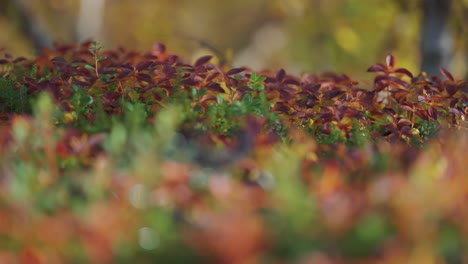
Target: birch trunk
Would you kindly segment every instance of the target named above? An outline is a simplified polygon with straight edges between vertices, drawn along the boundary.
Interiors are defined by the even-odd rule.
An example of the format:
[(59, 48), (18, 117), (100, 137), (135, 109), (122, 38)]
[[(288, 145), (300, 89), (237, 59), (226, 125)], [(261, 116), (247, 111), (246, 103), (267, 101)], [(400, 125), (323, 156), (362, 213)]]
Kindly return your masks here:
[(103, 13), (105, 5), (105, 0), (80, 0), (80, 9), (78, 19), (76, 32), (78, 41), (81, 42), (88, 39), (99, 40), (101, 37), (102, 31)]

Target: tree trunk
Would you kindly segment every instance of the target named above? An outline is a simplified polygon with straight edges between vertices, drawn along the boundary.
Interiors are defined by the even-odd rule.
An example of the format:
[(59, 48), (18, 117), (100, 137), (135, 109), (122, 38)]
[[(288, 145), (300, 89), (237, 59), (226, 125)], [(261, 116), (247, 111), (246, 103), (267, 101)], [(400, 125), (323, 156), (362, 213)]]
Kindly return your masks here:
[(81, 42), (88, 39), (98, 40), (101, 36), (104, 6), (105, 6), (105, 0), (80, 0), (80, 8), (78, 20), (77, 24), (76, 35), (78, 41)]
[(13, 0), (12, 2), (14, 6), (17, 11), (21, 26), (22, 31), (31, 41), (34, 47), (37, 52), (41, 52), (44, 48), (48, 47), (52, 47), (52, 41), (44, 25), (34, 14), (29, 5), (27, 0)]
[(422, 5), (423, 13), (421, 47), (422, 56), (421, 69), (430, 75), (440, 75), (439, 67), (449, 68), (453, 53), (453, 38), (449, 23), (450, 12), (452, 0), (423, 0)]

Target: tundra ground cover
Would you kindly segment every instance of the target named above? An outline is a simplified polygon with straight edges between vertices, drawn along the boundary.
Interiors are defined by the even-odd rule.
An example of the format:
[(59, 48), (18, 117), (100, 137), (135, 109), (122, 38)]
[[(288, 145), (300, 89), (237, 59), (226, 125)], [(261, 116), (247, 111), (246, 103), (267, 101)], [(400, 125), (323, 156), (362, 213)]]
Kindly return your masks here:
[(148, 52), (103, 49), (91, 42), (81, 45), (58, 46), (31, 59), (6, 55), (0, 61), (0, 169), (0, 260), (5, 262), (44, 263), (89, 262), (93, 263), (160, 262), (269, 263), (462, 263), (467, 261), (468, 178), (465, 172), (467, 137), (468, 89), (466, 81), (456, 79), (448, 71), (441, 69), (444, 80), (421, 73), (417, 75), (398, 67), (393, 56), (387, 56), (385, 63), (369, 66), (370, 83), (360, 83), (343, 73), (289, 75), (284, 70), (255, 72), (249, 69), (210, 64), (211, 56), (205, 56), (190, 65), (159, 43)]

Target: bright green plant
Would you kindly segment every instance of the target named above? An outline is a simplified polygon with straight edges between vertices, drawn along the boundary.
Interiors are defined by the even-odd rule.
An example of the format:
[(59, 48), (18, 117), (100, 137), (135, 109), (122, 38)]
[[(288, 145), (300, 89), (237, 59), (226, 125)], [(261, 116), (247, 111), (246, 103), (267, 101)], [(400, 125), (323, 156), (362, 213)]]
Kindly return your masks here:
[(98, 69), (98, 65), (99, 61), (105, 60), (108, 57), (100, 55), (99, 54), (99, 53), (104, 47), (100, 45), (95, 41), (93, 41), (91, 47), (88, 49), (89, 51), (93, 56), (94, 61), (94, 65), (86, 64), (84, 67), (89, 70), (94, 70), (97, 76), (99, 77)]

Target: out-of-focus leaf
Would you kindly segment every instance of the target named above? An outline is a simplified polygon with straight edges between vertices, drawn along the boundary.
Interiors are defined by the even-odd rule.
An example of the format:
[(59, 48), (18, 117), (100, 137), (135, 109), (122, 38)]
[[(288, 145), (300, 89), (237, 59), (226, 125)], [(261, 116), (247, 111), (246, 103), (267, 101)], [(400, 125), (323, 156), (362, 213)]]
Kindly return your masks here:
[(404, 68), (399, 68), (395, 70), (394, 71), (394, 72), (403, 74), (411, 78), (413, 78), (413, 74), (408, 70)]
[(440, 67), (440, 70), (441, 74), (449, 80), (453, 82), (455, 81), (455, 80), (451, 73), (444, 68), (442, 67)]
[(199, 60), (198, 58), (194, 64), (195, 67), (198, 67), (207, 63), (214, 57), (210, 55), (205, 56), (199, 58)]
[(233, 68), (226, 72), (227, 77), (228, 76), (237, 74), (242, 72), (245, 71), (245, 68), (241, 67), (242, 68)]
[(392, 54), (388, 54), (390, 55), (387, 55), (386, 59), (386, 63), (387, 67), (393, 68), (395, 65), (395, 58)]
[(386, 70), (387, 70), (385, 66), (381, 64), (376, 64), (374, 65), (370, 67), (369, 67), (367, 71), (370, 72), (386, 72)]

